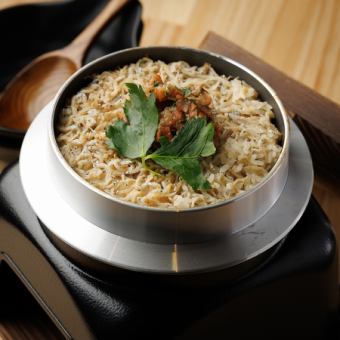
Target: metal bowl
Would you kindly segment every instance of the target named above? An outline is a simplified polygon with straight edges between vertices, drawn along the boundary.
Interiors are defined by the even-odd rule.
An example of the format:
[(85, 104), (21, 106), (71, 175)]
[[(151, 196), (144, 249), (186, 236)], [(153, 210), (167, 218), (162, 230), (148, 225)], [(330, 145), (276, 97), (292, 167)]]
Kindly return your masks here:
[[(130, 239), (150, 243), (177, 244), (202, 242), (236, 232), (254, 223), (266, 213), (274, 204), (279, 197), (286, 183), (288, 172), (289, 126), (286, 112), (281, 102), (273, 90), (266, 82), (253, 72), (235, 61), (212, 53), (200, 50), (180, 47), (148, 47), (146, 48), (133, 48), (114, 53), (93, 61), (78, 71), (66, 82), (57, 95), (55, 104), (49, 116), (49, 171), (53, 177), (56, 189), (61, 197), (76, 211), (90, 222), (111, 233)], [(132, 63), (145, 56), (167, 62), (183, 60), (190, 64), (199, 66), (207, 62), (215, 69), (217, 73), (240, 78), (256, 89), (262, 99), (268, 102), (273, 108), (275, 116), (275, 123), (283, 135), (282, 151), (277, 162), (261, 183), (234, 198), (203, 207), (185, 209), (180, 211), (146, 207), (124, 201), (114, 197), (96, 188), (84, 180), (71, 168), (62, 155), (56, 141), (56, 122), (58, 116), (68, 99), (79, 90), (88, 84), (91, 75)]]

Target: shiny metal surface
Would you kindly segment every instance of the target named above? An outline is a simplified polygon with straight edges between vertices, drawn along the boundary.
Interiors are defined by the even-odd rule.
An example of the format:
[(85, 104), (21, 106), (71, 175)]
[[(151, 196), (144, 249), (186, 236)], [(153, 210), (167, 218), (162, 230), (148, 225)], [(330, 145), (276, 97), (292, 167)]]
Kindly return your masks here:
[[(170, 244), (175, 243), (179, 244), (200, 242), (220, 237), (241, 230), (261, 218), (273, 205), (279, 197), (286, 182), (288, 170), (289, 131), (287, 116), (282, 104), (268, 84), (247, 68), (232, 60), (204, 51), (186, 48), (172, 47), (150, 47), (146, 48), (135, 48), (117, 52), (99, 59), (87, 65), (72, 76), (65, 84), (59, 92), (53, 110), (48, 113), (50, 146), (49, 157), (49, 173), (53, 176), (58, 193), (74, 209), (83, 217), (105, 230), (120, 236), (134, 240)], [(143, 56), (147, 56), (167, 62), (178, 60), (184, 60), (193, 65), (201, 65), (206, 62), (210, 63), (218, 73), (239, 77), (245, 80), (256, 89), (262, 98), (271, 104), (276, 116), (276, 122), (283, 135), (283, 150), (276, 164), (263, 181), (250, 190), (232, 199), (204, 207), (187, 209), (179, 211), (145, 207), (122, 201), (103, 192), (91, 185), (74, 172), (62, 156), (56, 143), (54, 130), (56, 118), (64, 105), (66, 100), (89, 81), (89, 76), (98, 72), (134, 62)]]
[(294, 226), (301, 216), (310, 198), (313, 182), (313, 171), (311, 158), (305, 141), (301, 133), (292, 121), (290, 135), (291, 145), (289, 153), (289, 175), (283, 192), (270, 210), (254, 224), (240, 231), (215, 240), (188, 244), (162, 244), (142, 242), (116, 235), (97, 226), (78, 214), (60, 195), (55, 184), (55, 179), (50, 173), (48, 157), (49, 153), (48, 144), (47, 126), (53, 105), (51, 102), (38, 116), (31, 126), (25, 137), (20, 156), (20, 174), (25, 193), (33, 209), (39, 218), (54, 235), (80, 253), (85, 254), (100, 262), (104, 262), (110, 265), (137, 271), (167, 274), (204, 272), (230, 267), (251, 259), (269, 249), (283, 239)]

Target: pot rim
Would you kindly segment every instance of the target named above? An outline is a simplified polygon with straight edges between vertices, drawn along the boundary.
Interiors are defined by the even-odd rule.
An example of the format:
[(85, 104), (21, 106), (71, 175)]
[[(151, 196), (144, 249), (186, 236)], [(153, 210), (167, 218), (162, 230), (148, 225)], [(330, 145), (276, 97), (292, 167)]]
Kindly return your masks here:
[[(289, 147), (289, 123), (286, 111), (281, 101), (271, 86), (257, 74), (242, 64), (232, 59), (209, 51), (181, 46), (150, 46), (146, 47), (134, 47), (125, 49), (108, 54), (89, 63), (77, 70), (61, 87), (55, 97), (52, 111), (48, 125), (48, 133), (50, 144), (55, 155), (68, 174), (72, 176), (74, 180), (84, 186), (89, 190), (114, 203), (119, 204), (133, 208), (162, 213), (182, 213), (212, 209), (227, 205), (242, 199), (252, 194), (267, 183), (277, 172), (286, 157)], [(184, 50), (202, 54), (210, 55), (223, 60), (234, 65), (247, 73), (263, 86), (273, 98), (278, 107), (283, 120), (284, 130), (279, 132), (284, 133), (282, 149), (278, 159), (273, 167), (263, 179), (263, 180), (250, 189), (230, 199), (220, 201), (213, 204), (191, 208), (177, 209), (168, 208), (150, 207), (126, 201), (111, 195), (97, 188), (78, 175), (67, 162), (62, 154), (56, 141), (54, 125), (55, 117), (58, 113), (56, 111), (60, 97), (74, 79), (80, 76), (87, 69), (96, 64), (101, 64), (102, 61), (115, 55), (130, 51), (141, 50), (149, 51), (155, 49), (159, 49), (178, 50)]]

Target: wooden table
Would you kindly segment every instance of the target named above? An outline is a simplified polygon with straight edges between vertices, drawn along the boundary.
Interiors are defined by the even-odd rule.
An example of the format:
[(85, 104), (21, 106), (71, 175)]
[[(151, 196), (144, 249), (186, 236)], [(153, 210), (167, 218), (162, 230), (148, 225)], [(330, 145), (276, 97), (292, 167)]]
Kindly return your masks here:
[[(336, 102), (340, 104), (340, 0), (334, 0), (170, 0), (141, 0), (144, 8), (143, 16), (144, 28), (141, 45), (181, 45), (197, 47), (209, 30), (213, 31), (246, 49), (287, 74), (316, 90)], [(49, 339), (58, 338), (58, 335), (52, 336), (49, 326), (42, 326), (41, 318), (33, 318), (27, 321), (13, 319), (0, 322), (0, 339)], [(317, 177), (313, 192), (328, 215), (339, 237), (340, 233), (340, 187), (326, 178)], [(44, 0), (1, 0), (0, 8), (19, 3), (40, 2)]]

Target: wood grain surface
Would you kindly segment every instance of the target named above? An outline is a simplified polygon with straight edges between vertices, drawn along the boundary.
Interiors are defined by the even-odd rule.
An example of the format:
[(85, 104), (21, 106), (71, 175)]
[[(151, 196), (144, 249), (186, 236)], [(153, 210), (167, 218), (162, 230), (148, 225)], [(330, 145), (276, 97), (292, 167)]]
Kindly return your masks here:
[[(244, 48), (286, 74), (308, 86), (336, 102), (340, 104), (340, 0), (190, 0), (141, 0), (144, 9), (143, 13), (144, 27), (141, 45), (182, 45), (196, 47), (200, 44), (207, 32), (211, 30)], [(51, 333), (37, 319), (27, 318), (26, 323), (13, 317), (0, 323), (0, 339), (6, 340), (11, 339), (19, 340), (28, 339), (52, 339)], [(336, 231), (340, 237), (340, 186), (325, 176), (318, 176), (316, 180), (313, 192), (330, 218)], [(19, 3), (42, 2), (44, 0), (0, 0), (0, 8)]]

